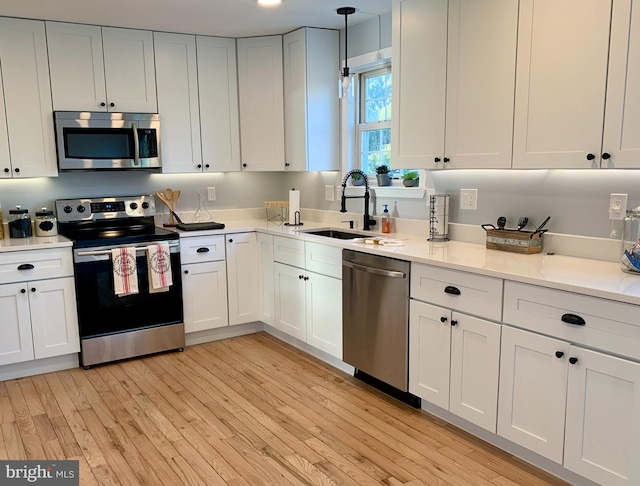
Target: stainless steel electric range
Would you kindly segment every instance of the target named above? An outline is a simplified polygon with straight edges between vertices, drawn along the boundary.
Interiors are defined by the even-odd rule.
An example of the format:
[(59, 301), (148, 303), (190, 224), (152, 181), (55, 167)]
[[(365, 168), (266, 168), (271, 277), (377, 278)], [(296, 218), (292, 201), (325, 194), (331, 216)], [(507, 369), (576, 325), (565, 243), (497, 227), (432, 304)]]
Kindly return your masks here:
[[(74, 266), (78, 316), (81, 345), (80, 361), (85, 369), (97, 364), (170, 350), (182, 350), (185, 344), (180, 266), (179, 237), (175, 232), (154, 226), (155, 200), (150, 194), (141, 196), (74, 199), (56, 200), (56, 206), (60, 233), (73, 241)], [(120, 296), (115, 293), (112, 255), (112, 248), (135, 247), (138, 293)], [(147, 260), (148, 245), (162, 242), (168, 243), (173, 283), (166, 291), (155, 293), (149, 290), (149, 270)]]

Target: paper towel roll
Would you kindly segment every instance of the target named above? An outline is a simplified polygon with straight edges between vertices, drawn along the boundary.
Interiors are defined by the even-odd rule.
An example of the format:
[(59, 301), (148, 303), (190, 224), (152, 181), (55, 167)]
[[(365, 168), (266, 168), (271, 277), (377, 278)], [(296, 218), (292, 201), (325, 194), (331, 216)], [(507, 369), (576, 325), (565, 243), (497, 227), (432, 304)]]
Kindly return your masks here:
[(293, 225), (300, 222), (300, 217), (299, 214), (296, 222), (296, 212), (300, 212), (300, 191), (293, 189), (289, 191), (289, 224)]

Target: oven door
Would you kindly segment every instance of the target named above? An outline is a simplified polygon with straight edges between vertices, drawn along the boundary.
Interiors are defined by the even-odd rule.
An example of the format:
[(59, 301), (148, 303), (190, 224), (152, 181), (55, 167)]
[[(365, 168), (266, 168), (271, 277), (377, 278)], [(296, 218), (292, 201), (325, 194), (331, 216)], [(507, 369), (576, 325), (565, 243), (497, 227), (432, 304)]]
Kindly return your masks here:
[(150, 293), (146, 246), (138, 243), (136, 255), (139, 293), (120, 297), (115, 294), (113, 272), (110, 247), (74, 249), (74, 265), (79, 327), (81, 339), (91, 338), (130, 331), (138, 330), (183, 322), (183, 312), (179, 244), (177, 241), (169, 243), (173, 285), (166, 292)]

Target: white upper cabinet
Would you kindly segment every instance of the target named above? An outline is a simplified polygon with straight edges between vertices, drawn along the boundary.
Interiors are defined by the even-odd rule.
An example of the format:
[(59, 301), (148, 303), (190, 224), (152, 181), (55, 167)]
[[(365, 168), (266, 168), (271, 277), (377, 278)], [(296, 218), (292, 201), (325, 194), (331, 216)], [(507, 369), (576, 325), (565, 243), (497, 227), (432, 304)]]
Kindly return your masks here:
[(47, 22), (47, 38), (50, 60), (51, 82), (54, 109), (72, 111), (99, 111), (157, 113), (155, 69), (152, 32), (136, 30), (54, 22)]
[(612, 0), (521, 0), (518, 42), (518, 63), (516, 79), (516, 102), (515, 106), (513, 168), (598, 168), (600, 163), (607, 69)]
[(285, 167), (289, 170), (302, 171), (339, 170), (339, 98), (337, 76), (339, 69), (339, 32), (335, 30), (308, 28), (302, 28), (288, 34), (283, 37), (284, 63), (284, 108), (285, 130)]
[(601, 167), (606, 168), (617, 168), (640, 167), (640, 87), (640, 10), (636, 8), (632, 9), (633, 0), (615, 0), (613, 10), (605, 118)]
[(282, 36), (267, 36), (254, 38), (242, 38), (237, 40), (238, 75), (242, 169), (249, 171), (277, 171), (285, 169), (284, 140), (283, 75)]
[(393, 14), (393, 71), (394, 83), (393, 96), (394, 114), (392, 122), (392, 163), (394, 168), (509, 168), (511, 160), (518, 4), (518, 0), (395, 0)]
[(49, 73), (44, 22), (9, 18), (0, 18), (0, 81), (2, 82), (0, 95), (3, 99), (0, 104), (0, 178), (23, 177), (56, 176), (57, 170)]

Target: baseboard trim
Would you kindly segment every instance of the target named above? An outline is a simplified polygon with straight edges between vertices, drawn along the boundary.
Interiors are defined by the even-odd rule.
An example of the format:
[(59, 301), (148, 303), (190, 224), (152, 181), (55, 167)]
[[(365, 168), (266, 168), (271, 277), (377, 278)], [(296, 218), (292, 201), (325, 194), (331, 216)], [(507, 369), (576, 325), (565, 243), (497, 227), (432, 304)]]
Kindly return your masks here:
[(0, 368), (0, 381), (3, 381), (59, 371), (76, 368), (79, 368), (79, 358), (77, 353), (59, 356), (11, 364), (3, 365)]

